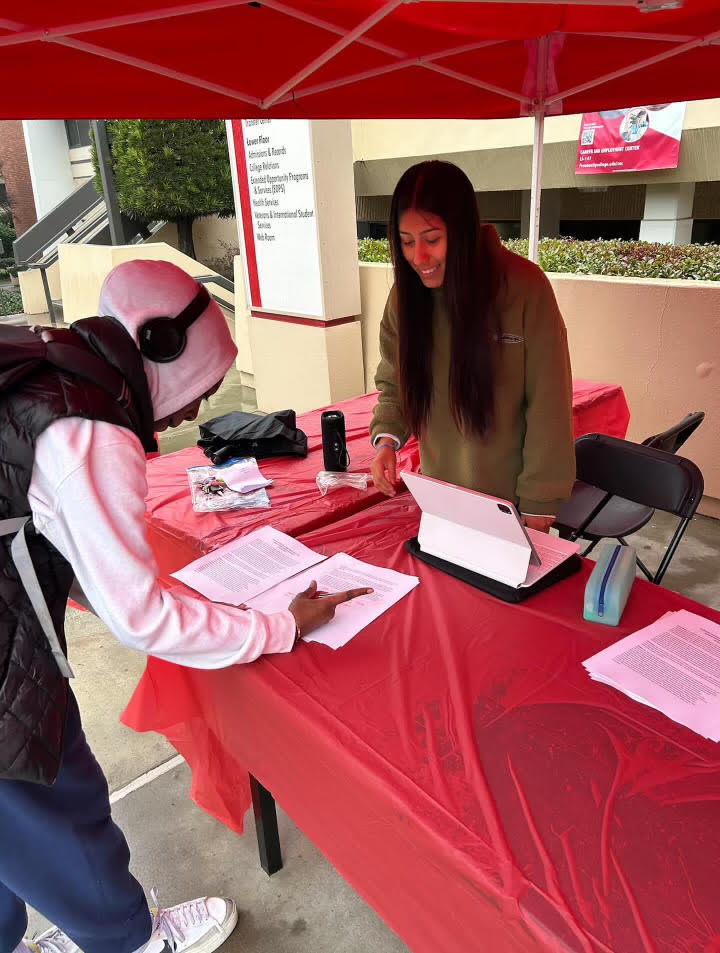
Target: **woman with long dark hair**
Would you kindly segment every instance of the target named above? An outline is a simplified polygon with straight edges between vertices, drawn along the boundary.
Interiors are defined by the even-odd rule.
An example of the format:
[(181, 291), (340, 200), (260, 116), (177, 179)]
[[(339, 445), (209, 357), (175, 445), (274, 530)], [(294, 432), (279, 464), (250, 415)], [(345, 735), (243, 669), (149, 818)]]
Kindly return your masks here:
[(377, 452), (372, 469), (374, 483), (387, 495), (395, 495), (396, 452), (413, 433), (419, 440), (423, 474), (515, 502), (532, 528), (548, 530), (558, 506), (570, 495), (574, 479), (571, 375), (565, 327), (549, 282), (540, 268), (503, 247), (494, 228), (480, 224), (473, 184), (459, 168), (447, 162), (429, 161), (410, 167), (401, 178), (392, 197), (389, 232), (395, 279), (383, 316), (380, 333), (381, 360), (375, 377), (379, 395), (370, 430)]

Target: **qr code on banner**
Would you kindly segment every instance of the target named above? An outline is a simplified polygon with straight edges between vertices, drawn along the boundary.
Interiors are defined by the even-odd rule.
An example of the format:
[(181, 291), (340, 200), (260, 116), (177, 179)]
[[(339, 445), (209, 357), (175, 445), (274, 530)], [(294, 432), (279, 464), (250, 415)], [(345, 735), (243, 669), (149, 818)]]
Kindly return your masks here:
[(586, 146), (594, 145), (595, 128), (591, 128), (583, 129), (581, 135), (581, 145)]

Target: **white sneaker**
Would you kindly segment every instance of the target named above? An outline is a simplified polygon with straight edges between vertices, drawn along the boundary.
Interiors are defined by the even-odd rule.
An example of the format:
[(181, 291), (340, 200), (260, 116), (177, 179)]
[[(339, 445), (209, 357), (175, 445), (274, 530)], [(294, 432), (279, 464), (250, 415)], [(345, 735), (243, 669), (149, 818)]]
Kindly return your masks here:
[[(151, 896), (157, 908), (153, 924), (153, 933), (144, 953), (211, 953), (220, 947), (231, 934), (237, 923), (237, 907), (233, 900), (216, 897), (203, 897), (164, 909), (160, 907), (156, 890), (152, 889)], [(59, 953), (66, 953), (63, 948)]]
[(80, 949), (63, 931), (56, 927), (53, 927), (35, 937), (33, 940), (25, 939), (23, 942), (31, 953), (80, 953)]

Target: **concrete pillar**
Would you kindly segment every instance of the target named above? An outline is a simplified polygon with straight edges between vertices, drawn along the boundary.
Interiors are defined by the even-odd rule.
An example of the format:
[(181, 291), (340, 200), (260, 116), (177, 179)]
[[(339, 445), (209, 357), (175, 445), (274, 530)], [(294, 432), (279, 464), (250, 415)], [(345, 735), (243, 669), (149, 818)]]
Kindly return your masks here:
[(693, 220), (692, 216), (695, 186), (695, 182), (664, 184), (648, 184), (646, 188), (645, 209), (640, 228), (640, 239), (644, 241), (683, 245), (691, 243)]
[(74, 183), (64, 120), (23, 120), (23, 127), (36, 211), (39, 219), (74, 191)]
[[(549, 189), (543, 191), (541, 196), (540, 219), (540, 237), (558, 237), (560, 233), (560, 221), (561, 189)], [(531, 190), (523, 190), (521, 201), (521, 238), (528, 238), (531, 200)]]
[[(263, 412), (291, 407), (300, 412), (364, 393), (364, 374), (360, 322), (360, 300), (351, 130), (350, 121), (266, 120), (232, 121), (228, 125), (249, 316), (247, 324), (252, 359), (242, 359), (241, 370), (253, 372), (258, 406)], [(240, 339), (244, 338), (244, 323), (240, 315)]]

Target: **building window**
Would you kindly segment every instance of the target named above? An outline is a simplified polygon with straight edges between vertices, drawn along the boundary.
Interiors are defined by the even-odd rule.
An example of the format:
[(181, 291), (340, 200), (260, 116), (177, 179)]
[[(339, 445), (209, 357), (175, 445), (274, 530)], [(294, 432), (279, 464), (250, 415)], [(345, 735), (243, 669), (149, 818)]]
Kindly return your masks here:
[(521, 238), (521, 224), (519, 220), (513, 221), (496, 221), (487, 223), (494, 225), (500, 237), (504, 241)]
[(560, 220), (559, 225), (560, 236), (582, 240), (594, 240), (598, 239), (611, 240), (615, 239), (626, 240), (635, 240), (639, 239), (640, 225), (640, 220), (592, 220), (570, 221)]
[(716, 219), (697, 219), (693, 221), (691, 243), (705, 244), (709, 243), (714, 244), (720, 243), (720, 220)]
[(69, 149), (89, 146), (91, 144), (90, 133), (90, 120), (65, 120), (65, 125)]
[(383, 221), (357, 221), (357, 235), (358, 239), (362, 239), (366, 238), (373, 239), (382, 239), (387, 238), (387, 222)]

